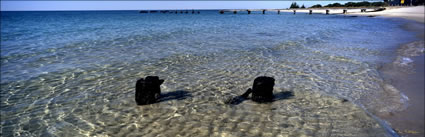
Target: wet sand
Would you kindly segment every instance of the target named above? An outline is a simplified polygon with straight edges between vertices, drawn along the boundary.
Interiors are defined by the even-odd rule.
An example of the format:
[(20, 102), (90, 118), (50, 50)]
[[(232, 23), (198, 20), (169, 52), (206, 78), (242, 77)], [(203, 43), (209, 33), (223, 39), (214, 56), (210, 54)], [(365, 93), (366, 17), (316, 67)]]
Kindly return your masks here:
[(409, 99), (407, 108), (402, 111), (379, 115), (382, 118), (387, 121), (396, 132), (402, 136), (407, 137), (421, 137), (425, 136), (424, 127), (425, 120), (424, 109), (424, 81), (425, 72), (424, 63), (425, 59), (424, 55), (425, 51), (424, 40), (424, 23), (409, 23), (404, 26), (405, 30), (416, 32), (420, 41), (418, 41), (402, 45), (397, 51), (397, 56), (394, 62), (384, 65), (380, 70), (380, 72), (387, 83), (392, 85), (407, 96)]
[(398, 134), (405, 137), (421, 137), (425, 136), (424, 127), (425, 120), (424, 117), (424, 91), (425, 93), (424, 84), (424, 75), (425, 77), (424, 68), (424, 48), (423, 44), (424, 36), (424, 6), (417, 6), (415, 7), (387, 7), (387, 10), (379, 12), (357, 13), (349, 13), (353, 15), (368, 16), (396, 17), (415, 21), (418, 23), (409, 23), (403, 26), (406, 30), (418, 33), (417, 37), (421, 39), (422, 43), (411, 43), (401, 46), (397, 53), (397, 57), (393, 63), (384, 65), (380, 71), (385, 80), (407, 96), (409, 98), (407, 107), (405, 110), (398, 112), (394, 112), (387, 114), (381, 114), (380, 117), (387, 121)]
[(414, 72), (408, 74), (405, 72), (392, 68), (383, 69), (382, 72), (388, 81), (391, 81), (391, 84), (404, 93), (409, 99), (408, 103), (409, 105), (406, 110), (399, 112), (390, 113), (381, 117), (390, 123), (393, 129), (397, 132), (402, 136), (417, 137), (421, 137), (425, 136), (424, 131), (424, 95), (424, 55), (411, 58), (414, 60), (413, 65)]

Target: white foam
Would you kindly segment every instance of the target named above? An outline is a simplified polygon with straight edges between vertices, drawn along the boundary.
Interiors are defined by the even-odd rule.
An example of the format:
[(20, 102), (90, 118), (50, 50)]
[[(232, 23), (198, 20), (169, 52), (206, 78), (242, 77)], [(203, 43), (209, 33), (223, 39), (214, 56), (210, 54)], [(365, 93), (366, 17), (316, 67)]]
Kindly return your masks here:
[(402, 57), (401, 65), (402, 63), (402, 65), (406, 65), (413, 62), (413, 60), (407, 57)]

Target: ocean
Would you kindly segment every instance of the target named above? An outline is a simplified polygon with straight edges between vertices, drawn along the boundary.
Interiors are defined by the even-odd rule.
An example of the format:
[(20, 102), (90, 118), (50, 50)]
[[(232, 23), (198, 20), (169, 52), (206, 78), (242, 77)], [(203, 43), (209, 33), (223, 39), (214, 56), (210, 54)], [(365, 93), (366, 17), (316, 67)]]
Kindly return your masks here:
[[(393, 62), (396, 58), (396, 50), (403, 44), (418, 40), (414, 33), (402, 28), (410, 21), (399, 19), (372, 17), (353, 17), (349, 15), (337, 15), (277, 13), (269, 11), (264, 15), (259, 12), (233, 14), (229, 13), (221, 14), (216, 10), (204, 10), (200, 14), (160, 13), (141, 14), (137, 11), (51, 11), (1, 12), (1, 110), (1, 136), (396, 136), (387, 123), (376, 116), (382, 113), (396, 112), (406, 108), (408, 97), (384, 80), (378, 70), (385, 64)], [(230, 98), (243, 94), (247, 89), (252, 87), (253, 80), (259, 76), (275, 77), (274, 93), (276, 97), (274, 102), (261, 104), (248, 100), (236, 105), (231, 105), (224, 103)], [(153, 74), (165, 80), (161, 88), (163, 98), (156, 104), (138, 106), (134, 100), (136, 80)]]

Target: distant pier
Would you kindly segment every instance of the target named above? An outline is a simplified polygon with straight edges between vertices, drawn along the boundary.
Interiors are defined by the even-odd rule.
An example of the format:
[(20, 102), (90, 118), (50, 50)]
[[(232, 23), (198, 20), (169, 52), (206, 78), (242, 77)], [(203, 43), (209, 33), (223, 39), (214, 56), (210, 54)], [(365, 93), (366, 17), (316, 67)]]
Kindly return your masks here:
[(142, 10), (138, 12), (141, 13), (163, 13), (163, 14), (167, 13), (172, 14), (172, 13), (179, 14), (200, 14), (200, 11), (198, 10)]
[(300, 9), (233, 9), (219, 10), (220, 15), (221, 14), (230, 13), (236, 14), (240, 13), (244, 14), (245, 13), (250, 14), (254, 13), (261, 14), (266, 14), (266, 11), (273, 12), (279, 14), (282, 12), (291, 12), (294, 14), (298, 13), (296, 12), (299, 11), (304, 12), (308, 14), (318, 13), (331, 14), (347, 14), (348, 12), (349, 11), (354, 12), (352, 11), (361, 12), (369, 12), (382, 11), (386, 9), (384, 8), (339, 8), (328, 8), (330, 9), (322, 8), (310, 9), (308, 8), (302, 9), (298, 8)]
[[(231, 9), (219, 10), (219, 14), (226, 14), (224, 13), (236, 14), (240, 13), (241, 14), (261, 14), (272, 13), (281, 14), (281, 12), (286, 12), (295, 14), (300, 13), (305, 13), (310, 14), (310, 15), (314, 13), (329, 14), (347, 14), (350, 12), (371, 12), (382, 11), (386, 9), (384, 8), (310, 8), (312, 9), (308, 8), (303, 9), (300, 8), (296, 9)], [(138, 13), (151, 14), (159, 13), (166, 14), (164, 13), (175, 14), (200, 14), (200, 10), (142, 10)]]

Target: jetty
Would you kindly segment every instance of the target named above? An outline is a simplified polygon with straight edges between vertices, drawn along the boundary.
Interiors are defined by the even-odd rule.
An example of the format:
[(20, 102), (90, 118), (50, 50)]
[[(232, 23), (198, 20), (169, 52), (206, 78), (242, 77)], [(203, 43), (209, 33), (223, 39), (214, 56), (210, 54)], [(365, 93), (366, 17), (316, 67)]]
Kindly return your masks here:
[(245, 14), (251, 14), (255, 13), (260, 14), (264, 14), (272, 12), (273, 13), (281, 14), (281, 12), (291, 12), (294, 14), (296, 14), (298, 10), (298, 12), (302, 12), (310, 14), (316, 13), (333, 14), (346, 14), (350, 12), (371, 12), (382, 11), (386, 9), (384, 8), (306, 8), (304, 9), (299, 8), (295, 9), (231, 9), (219, 10), (219, 13), (222, 14), (228, 13), (231, 14), (236, 14), (240, 13)]
[(163, 14), (167, 13), (172, 14), (172, 13), (179, 14), (177, 13), (184, 14), (190, 14), (188, 13), (195, 14), (200, 14), (200, 11), (198, 10), (140, 10), (139, 13), (147, 14), (148, 13), (163, 13)]

